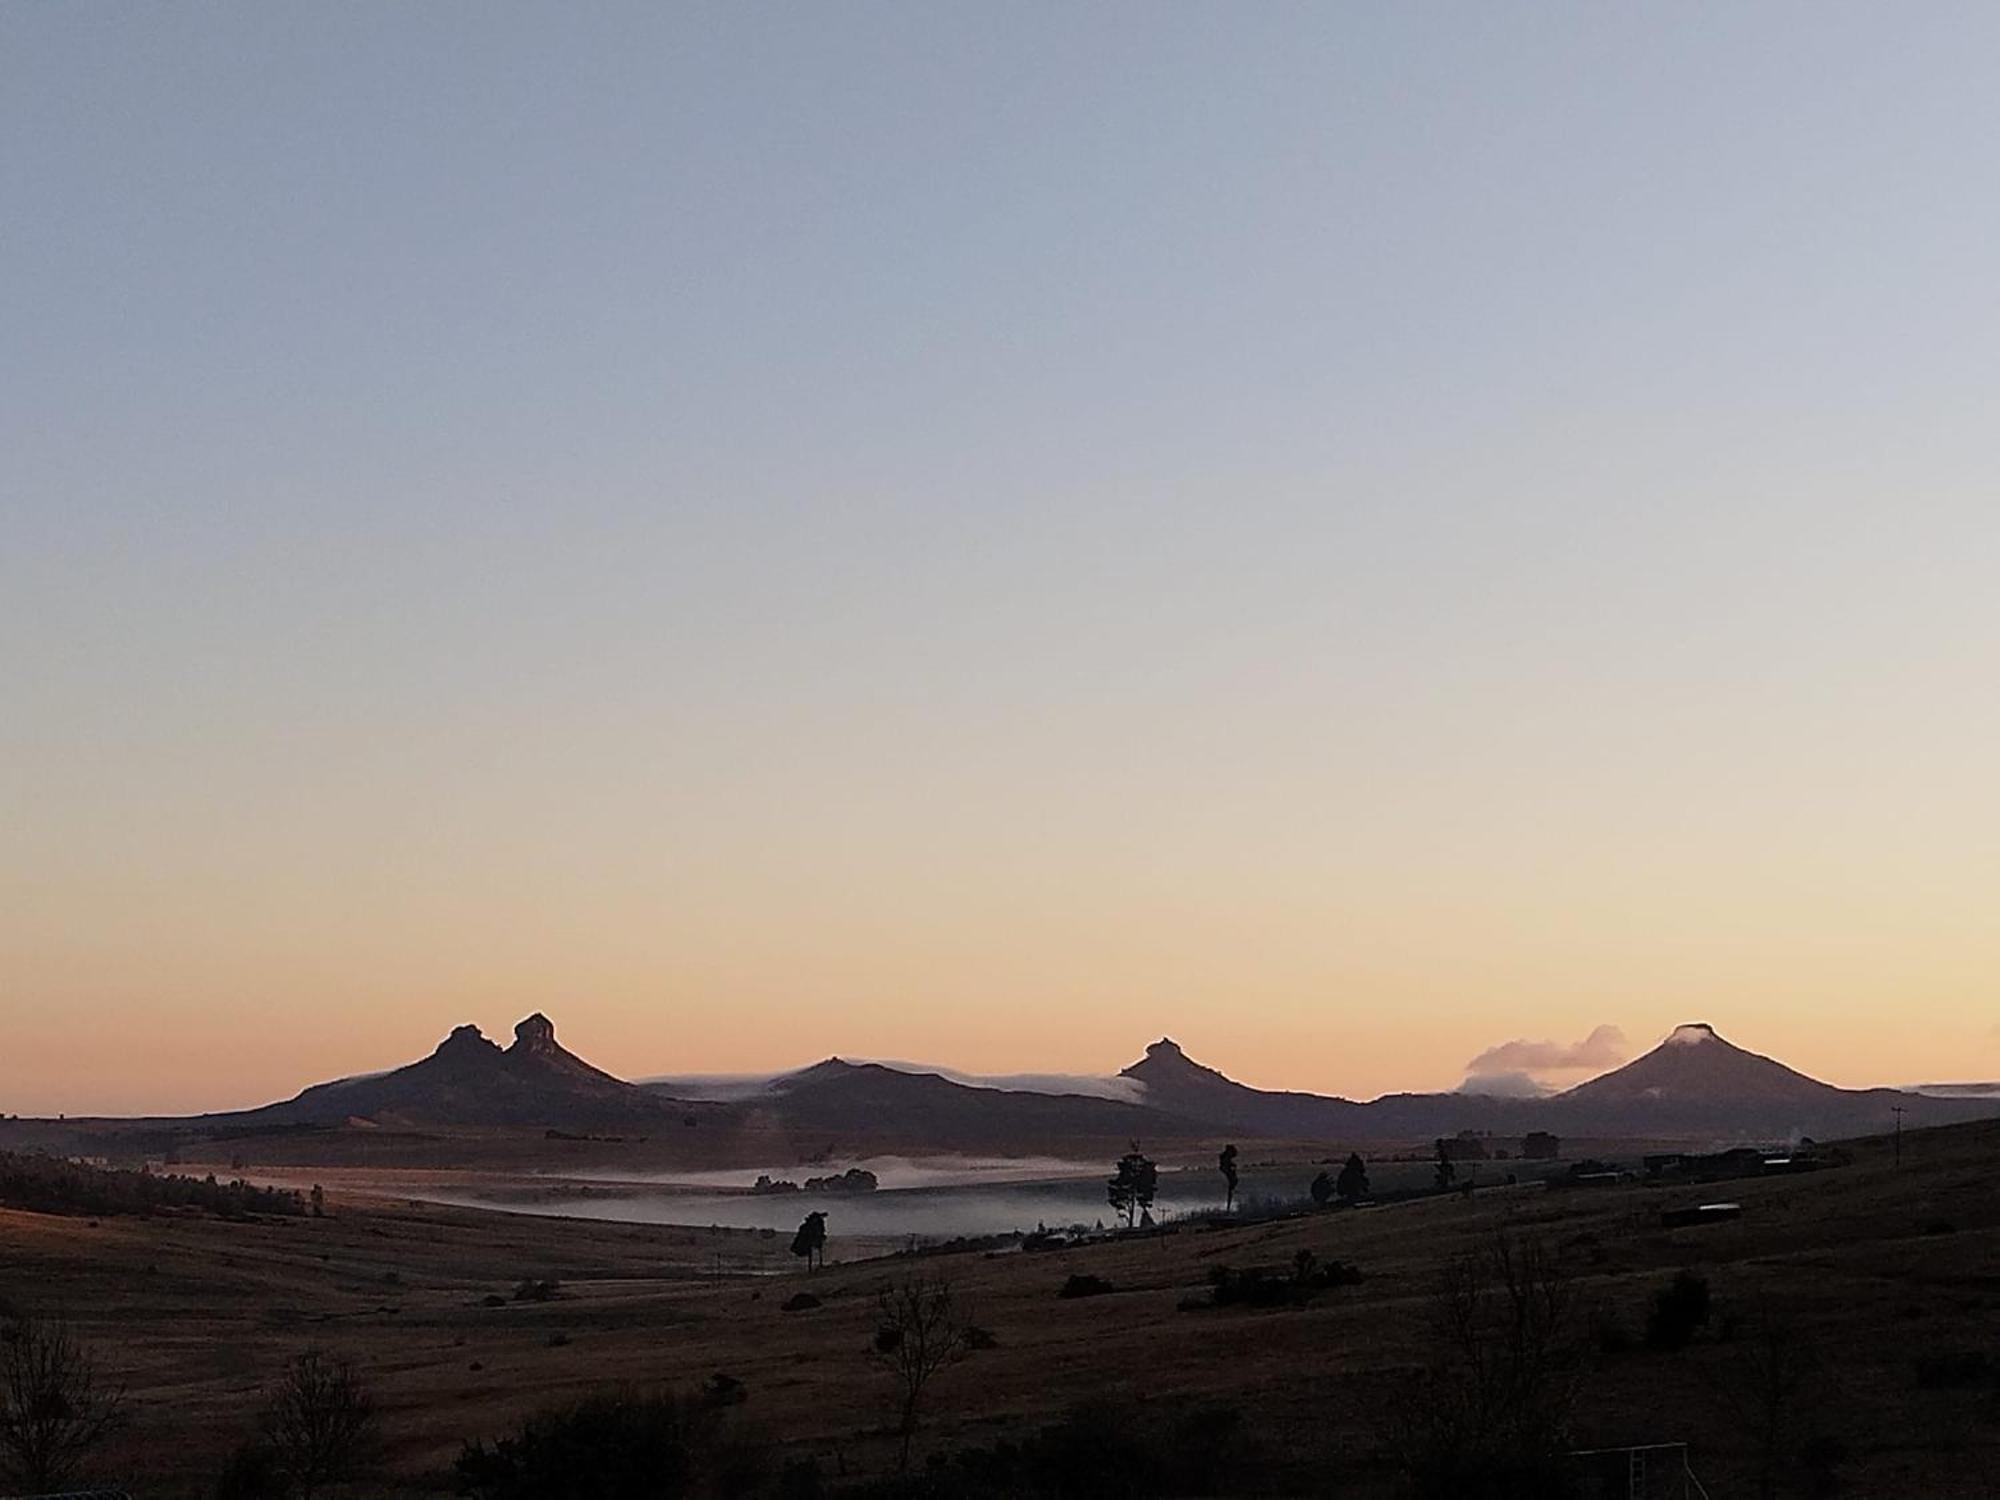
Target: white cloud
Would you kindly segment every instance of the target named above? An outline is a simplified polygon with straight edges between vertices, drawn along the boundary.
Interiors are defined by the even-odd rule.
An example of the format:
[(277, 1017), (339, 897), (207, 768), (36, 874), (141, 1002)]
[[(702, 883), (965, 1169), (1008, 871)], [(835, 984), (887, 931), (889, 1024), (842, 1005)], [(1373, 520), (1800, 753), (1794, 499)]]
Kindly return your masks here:
[(1622, 1030), (1614, 1024), (1597, 1025), (1583, 1040), (1568, 1044), (1545, 1040), (1514, 1039), (1486, 1049), (1466, 1064), (1465, 1071), (1471, 1078), (1491, 1075), (1594, 1072), (1615, 1068), (1630, 1057), (1630, 1047)]

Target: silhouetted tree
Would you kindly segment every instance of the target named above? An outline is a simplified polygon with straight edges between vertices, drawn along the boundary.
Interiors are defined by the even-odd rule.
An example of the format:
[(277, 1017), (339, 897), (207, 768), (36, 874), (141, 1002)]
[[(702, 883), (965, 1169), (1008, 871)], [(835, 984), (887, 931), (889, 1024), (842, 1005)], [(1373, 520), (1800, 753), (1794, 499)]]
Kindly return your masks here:
[(1569, 1493), (1571, 1476), (1566, 1471), (1570, 1415), (1583, 1373), (1575, 1301), (1570, 1283), (1552, 1252), (1536, 1239), (1499, 1237), (1450, 1263), (1440, 1279), (1432, 1305), (1433, 1353), (1416, 1389), (1394, 1407), (1396, 1447), (1417, 1496), (1541, 1499)]
[(1726, 1357), (1711, 1368), (1711, 1379), (1724, 1409), (1741, 1424), (1755, 1446), (1757, 1457), (1757, 1495), (1763, 1500), (1778, 1496), (1782, 1478), (1803, 1468), (1805, 1430), (1816, 1405), (1822, 1370), (1818, 1348), (1791, 1310), (1766, 1302), (1757, 1309), (1749, 1336), (1732, 1340)]
[(0, 1328), (0, 1472), (11, 1473), (34, 1489), (49, 1489), (72, 1474), (91, 1449), (122, 1417), (122, 1393), (99, 1385), (92, 1357), (61, 1320), (18, 1318)]
[(1456, 1176), (1456, 1169), (1450, 1153), (1448, 1143), (1442, 1138), (1438, 1138), (1435, 1144), (1436, 1163), (1434, 1177), (1435, 1186), (1440, 1191), (1448, 1190), (1454, 1183)]
[(824, 1265), (824, 1252), (827, 1239), (826, 1215), (825, 1211), (814, 1211), (806, 1215), (791, 1245), (791, 1254), (805, 1257), (809, 1271), (813, 1269), (816, 1255), (820, 1265)]
[(1116, 1173), (1109, 1181), (1107, 1188), (1109, 1205), (1124, 1218), (1128, 1228), (1135, 1227), (1142, 1212), (1149, 1214), (1156, 1195), (1157, 1183), (1157, 1166), (1143, 1155), (1136, 1141), (1131, 1143), (1131, 1150), (1118, 1162)]
[(912, 1439), (918, 1425), (923, 1397), (933, 1375), (970, 1352), (969, 1321), (948, 1280), (913, 1273), (885, 1287), (878, 1293), (876, 1330), (871, 1346), (872, 1359), (892, 1377), (896, 1394), (901, 1444), (899, 1467), (907, 1470)]
[(1369, 1184), (1364, 1162), (1358, 1153), (1351, 1153), (1341, 1170), (1335, 1185), (1337, 1194), (1344, 1203), (1352, 1204), (1368, 1196)]
[(1309, 1187), (1310, 1194), (1316, 1206), (1323, 1208), (1330, 1202), (1335, 1193), (1334, 1181), (1323, 1168), (1312, 1180)]
[(318, 1184), (313, 1184), (310, 1193), (310, 1206), (312, 1217), (325, 1217), (325, 1196), (322, 1187)]
[(271, 1394), (264, 1415), (264, 1428), (279, 1465), (299, 1494), (308, 1500), (320, 1486), (348, 1477), (370, 1457), (376, 1421), (375, 1407), (352, 1363), (318, 1349), (309, 1349), (294, 1359)]
[(1220, 1154), (1218, 1164), (1226, 1186), (1225, 1212), (1233, 1211), (1233, 1202), (1239, 1179), (1237, 1166), (1238, 1148), (1232, 1143), (1226, 1145)]

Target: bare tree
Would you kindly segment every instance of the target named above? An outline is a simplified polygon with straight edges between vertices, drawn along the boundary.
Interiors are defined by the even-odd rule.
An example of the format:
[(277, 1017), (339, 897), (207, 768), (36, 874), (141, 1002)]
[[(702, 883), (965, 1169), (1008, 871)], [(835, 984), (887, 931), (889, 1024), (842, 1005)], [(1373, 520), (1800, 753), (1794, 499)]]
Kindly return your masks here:
[(1816, 1407), (1823, 1370), (1817, 1347), (1790, 1310), (1767, 1300), (1756, 1306), (1749, 1334), (1730, 1343), (1726, 1356), (1710, 1367), (1710, 1380), (1724, 1410), (1734, 1417), (1754, 1445), (1757, 1458), (1757, 1495), (1764, 1500), (1778, 1495), (1782, 1477), (1803, 1467), (1801, 1456), (1809, 1413)]
[(1563, 1493), (1569, 1421), (1582, 1373), (1576, 1300), (1569, 1277), (1546, 1246), (1536, 1239), (1498, 1237), (1448, 1264), (1440, 1279), (1432, 1305), (1433, 1353), (1416, 1389), (1401, 1407), (1396, 1445), (1417, 1494), (1429, 1496), (1557, 1495)]
[(90, 1450), (120, 1421), (123, 1393), (100, 1385), (91, 1356), (61, 1320), (19, 1318), (0, 1328), (0, 1467), (36, 1489), (48, 1488), (71, 1476)]
[(309, 1500), (318, 1487), (351, 1475), (369, 1457), (375, 1433), (376, 1409), (361, 1379), (349, 1361), (312, 1348), (294, 1359), (271, 1395), (263, 1418), (270, 1442), (283, 1469), (301, 1495)]
[(907, 1469), (912, 1438), (917, 1428), (923, 1399), (933, 1375), (966, 1355), (971, 1347), (969, 1318), (947, 1280), (912, 1273), (883, 1288), (877, 1296), (877, 1327), (871, 1350), (875, 1362), (892, 1377), (896, 1394), (901, 1442), (900, 1467)]

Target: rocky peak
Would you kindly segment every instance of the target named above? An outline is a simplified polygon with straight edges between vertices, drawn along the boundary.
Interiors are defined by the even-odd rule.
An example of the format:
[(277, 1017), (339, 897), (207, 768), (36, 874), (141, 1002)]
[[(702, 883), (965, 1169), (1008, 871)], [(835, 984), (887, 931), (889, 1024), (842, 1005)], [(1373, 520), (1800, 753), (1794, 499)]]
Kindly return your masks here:
[(1135, 1079), (1149, 1086), (1162, 1085), (1179, 1087), (1192, 1085), (1207, 1088), (1219, 1086), (1236, 1087), (1224, 1075), (1189, 1058), (1180, 1046), (1169, 1037), (1163, 1038), (1147, 1046), (1142, 1059), (1122, 1070), (1120, 1076)]
[(494, 1044), (484, 1037), (479, 1027), (472, 1024), (463, 1024), (454, 1028), (435, 1050), (434, 1057), (471, 1057), (498, 1050)]
[(518, 1022), (514, 1030), (514, 1048), (522, 1051), (551, 1053), (559, 1051), (552, 1022), (539, 1011)]

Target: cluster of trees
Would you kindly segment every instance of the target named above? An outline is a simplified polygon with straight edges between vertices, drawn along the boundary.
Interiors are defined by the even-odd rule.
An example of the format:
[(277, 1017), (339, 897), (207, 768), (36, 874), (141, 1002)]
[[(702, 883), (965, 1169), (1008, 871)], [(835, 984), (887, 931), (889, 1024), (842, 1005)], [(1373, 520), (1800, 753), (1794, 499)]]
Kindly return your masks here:
[(231, 1219), (260, 1214), (297, 1216), (306, 1213), (305, 1202), (297, 1191), (251, 1186), (239, 1180), (220, 1182), (211, 1174), (205, 1178), (94, 1166), (49, 1156), (0, 1152), (0, 1206), (50, 1213), (104, 1215), (143, 1214), (166, 1209), (197, 1208)]
[(1310, 1195), (1318, 1206), (1325, 1207), (1336, 1198), (1350, 1206), (1368, 1197), (1370, 1189), (1365, 1164), (1358, 1153), (1352, 1152), (1336, 1178), (1321, 1170), (1310, 1184)]
[(767, 1174), (760, 1174), (750, 1190), (759, 1195), (802, 1192), (815, 1193), (821, 1192), (836, 1193), (874, 1192), (880, 1184), (875, 1174), (862, 1168), (851, 1168), (841, 1173), (809, 1178), (803, 1185), (788, 1179), (775, 1179)]
[[(1108, 1202), (1129, 1228), (1149, 1225), (1157, 1190), (1158, 1174), (1156, 1165), (1142, 1153), (1136, 1141), (1119, 1161), (1107, 1187)], [(1322, 1169), (1308, 1186), (1313, 1203), (1323, 1208), (1337, 1199), (1350, 1206), (1368, 1197), (1370, 1190), (1366, 1164), (1357, 1152), (1351, 1154), (1336, 1176)], [(1225, 1184), (1225, 1213), (1233, 1212), (1240, 1183), (1239, 1148), (1232, 1142), (1221, 1150), (1216, 1164)]]

